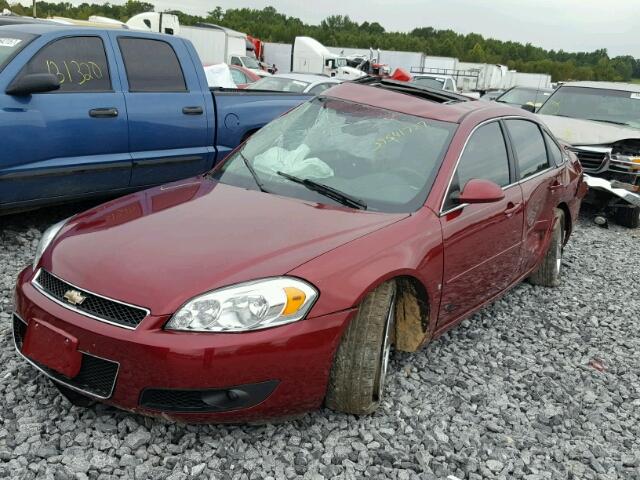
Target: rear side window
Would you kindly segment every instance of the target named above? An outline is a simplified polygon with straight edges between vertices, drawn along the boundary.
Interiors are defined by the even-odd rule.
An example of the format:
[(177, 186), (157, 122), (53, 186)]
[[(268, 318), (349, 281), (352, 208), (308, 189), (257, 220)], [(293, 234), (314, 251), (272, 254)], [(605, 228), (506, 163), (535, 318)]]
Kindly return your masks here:
[(519, 169), (521, 179), (525, 179), (548, 168), (549, 164), (546, 147), (539, 127), (535, 123), (524, 120), (507, 120), (506, 123), (514, 147)]
[(249, 83), (244, 73), (239, 70), (234, 69), (230, 69), (231, 74), (233, 79), (236, 84), (242, 84)]
[(317, 95), (334, 86), (336, 85), (333, 83), (328, 82), (326, 83), (319, 84), (310, 89), (310, 90), (307, 92), (312, 94)]
[(185, 80), (179, 60), (172, 46), (166, 42), (158, 40), (124, 37), (120, 37), (118, 41), (120, 50), (124, 61), (130, 92), (182, 92), (187, 91)]
[(549, 162), (553, 165), (557, 166), (561, 166), (564, 162), (564, 156), (560, 148), (552, 138), (544, 131), (545, 142), (546, 140), (548, 150)]
[(112, 87), (106, 55), (102, 39), (94, 36), (86, 36), (82, 37), (70, 37), (57, 40), (45, 46), (34, 56), (20, 73), (20, 77), (30, 74), (40, 74), (47, 73), (55, 75), (60, 83), (60, 89), (50, 93), (91, 93), (112, 91)]
[(467, 182), (472, 179), (482, 179), (489, 180), (504, 188), (510, 184), (510, 174), (507, 150), (502, 130), (498, 122), (492, 122), (477, 129), (470, 138), (464, 150), (455, 174), (444, 206), (444, 211), (455, 207), (459, 204), (457, 199)]

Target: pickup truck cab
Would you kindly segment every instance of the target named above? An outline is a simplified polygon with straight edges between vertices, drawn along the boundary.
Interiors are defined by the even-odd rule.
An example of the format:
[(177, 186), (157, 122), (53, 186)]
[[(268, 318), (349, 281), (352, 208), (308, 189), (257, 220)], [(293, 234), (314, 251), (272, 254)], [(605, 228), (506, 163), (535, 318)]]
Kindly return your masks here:
[(190, 42), (180, 37), (144, 32), (35, 24), (0, 27), (0, 133), (4, 147), (0, 151), (0, 213), (97, 195), (113, 195), (164, 183), (206, 172), (247, 137), (277, 116), (308, 99), (309, 95), (274, 92), (250, 92), (234, 90), (210, 90), (198, 55)]

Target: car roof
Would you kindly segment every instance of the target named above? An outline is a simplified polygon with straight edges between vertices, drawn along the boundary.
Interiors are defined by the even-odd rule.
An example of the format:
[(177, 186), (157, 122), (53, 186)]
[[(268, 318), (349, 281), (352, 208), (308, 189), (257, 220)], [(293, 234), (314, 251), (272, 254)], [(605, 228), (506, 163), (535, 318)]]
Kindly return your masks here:
[(603, 89), (623, 91), (640, 93), (640, 84), (635, 84), (619, 82), (606, 82), (584, 81), (577, 82), (567, 82), (561, 85), (559, 88), (570, 86), (571, 87), (577, 87), (597, 89)]
[(76, 25), (71, 26), (69, 25), (60, 24), (53, 22), (43, 22), (41, 23), (17, 23), (10, 25), (6, 25), (0, 26), (0, 32), (5, 31), (23, 32), (38, 35), (60, 30), (65, 28), (70, 29), (74, 29), (83, 28)]
[(408, 83), (387, 80), (371, 81), (357, 81), (345, 82), (324, 92), (323, 96), (371, 106), (434, 120), (456, 123), (460, 123), (464, 118), (473, 113), (479, 112), (482, 117), (491, 118), (506, 116), (520, 116), (530, 118), (537, 122), (536, 118), (524, 110), (484, 100), (476, 100), (456, 94)]
[(290, 73), (277, 74), (270, 76), (277, 78), (283, 78), (306, 82), (311, 83), (332, 82), (336, 83), (340, 83), (340, 80), (327, 76), (323, 75), (312, 74), (302, 73), (297, 73), (294, 72)]
[(526, 86), (517, 86), (517, 85), (504, 92), (505, 94), (513, 90), (522, 90), (534, 92), (552, 92), (555, 90), (548, 88), (541, 88)]

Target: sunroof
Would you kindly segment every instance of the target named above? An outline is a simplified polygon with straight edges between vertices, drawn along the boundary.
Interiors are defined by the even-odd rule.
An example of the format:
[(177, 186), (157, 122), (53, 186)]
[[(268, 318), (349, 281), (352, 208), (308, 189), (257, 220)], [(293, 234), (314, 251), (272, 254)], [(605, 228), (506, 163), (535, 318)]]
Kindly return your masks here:
[(406, 94), (411, 95), (431, 101), (443, 104), (447, 104), (465, 102), (473, 100), (467, 97), (443, 90), (439, 90), (406, 82), (379, 78), (370, 76), (355, 80), (354, 83), (358, 83), (394, 91)]

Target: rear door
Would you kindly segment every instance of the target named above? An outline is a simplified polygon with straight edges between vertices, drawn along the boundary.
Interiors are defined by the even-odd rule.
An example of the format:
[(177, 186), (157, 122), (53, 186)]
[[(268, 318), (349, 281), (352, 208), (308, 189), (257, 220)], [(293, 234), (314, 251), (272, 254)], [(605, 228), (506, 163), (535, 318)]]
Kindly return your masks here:
[(128, 145), (127, 112), (108, 36), (88, 30), (81, 35), (72, 35), (48, 41), (35, 40), (23, 53), (31, 52), (31, 58), (22, 69), (17, 64), (18, 58), (3, 71), (3, 77), (12, 80), (29, 74), (50, 73), (59, 77), (60, 89), (53, 92), (19, 96), (2, 95), (2, 124), (11, 125), (10, 135), (3, 135), (0, 168), (0, 205), (77, 196), (120, 189), (128, 187), (131, 167)]
[[(444, 270), (441, 307), (438, 325), (444, 325), (475, 309), (508, 287), (520, 274), (521, 252), (523, 228), (523, 201), (522, 192), (518, 184), (503, 133), (503, 127), (499, 121), (492, 121), (477, 128), (471, 135), (463, 151), (443, 204), (441, 216), (444, 245)], [(498, 202), (472, 205), (460, 204), (457, 198), (467, 182), (472, 179), (486, 179), (494, 182), (504, 189), (505, 198)]]
[[(542, 131), (538, 124), (526, 119), (509, 119), (505, 122), (516, 161), (516, 168), (518, 177), (523, 193), (525, 212), (522, 270), (527, 271), (534, 267), (546, 247), (554, 218), (554, 207), (559, 203), (559, 195), (569, 182), (569, 178), (563, 174), (564, 170), (556, 164), (553, 157), (557, 153), (552, 148), (560, 149), (550, 137), (549, 141), (553, 144), (547, 144)], [(562, 152), (558, 161), (562, 160)]]
[(164, 183), (202, 173), (212, 166), (214, 154), (210, 139), (206, 101), (211, 102), (209, 90), (204, 91), (195, 70), (191, 57), (183, 41), (172, 37), (160, 38), (132, 33), (111, 32), (115, 48), (120, 54), (118, 60), (123, 79), (129, 124), (129, 142), (133, 165), (131, 186), (144, 186)]

